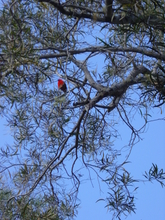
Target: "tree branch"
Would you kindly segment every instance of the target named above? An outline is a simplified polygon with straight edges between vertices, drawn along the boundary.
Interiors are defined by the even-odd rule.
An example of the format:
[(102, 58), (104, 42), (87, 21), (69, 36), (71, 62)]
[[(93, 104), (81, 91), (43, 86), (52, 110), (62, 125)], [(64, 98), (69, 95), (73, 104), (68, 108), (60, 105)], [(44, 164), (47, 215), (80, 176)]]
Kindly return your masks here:
[[(150, 73), (150, 72), (146, 67), (142, 66), (134, 66), (134, 68), (126, 79), (121, 82), (117, 84), (112, 85), (110, 88), (99, 85), (98, 87), (96, 82), (96, 86), (95, 85), (92, 80), (92, 84), (93, 83), (91, 86), (95, 86), (94, 88), (99, 89), (97, 94), (93, 99), (89, 100), (89, 102), (86, 106), (86, 107), (88, 110), (94, 107), (96, 104), (97, 103), (104, 98), (109, 96), (117, 98), (116, 99), (116, 105), (114, 102), (114, 106), (110, 106), (112, 107), (112, 110), (118, 103), (120, 99), (120, 98), (126, 91), (129, 87), (131, 85), (137, 84), (141, 82), (136, 77), (137, 75), (141, 73), (142, 74)], [(88, 72), (87, 67), (85, 67), (77, 61), (74, 60), (74, 61), (82, 70)], [(141, 78), (140, 79), (141, 81)]]
[[(113, 0), (106, 0), (106, 16), (102, 17), (102, 16), (95, 15), (99, 13), (97, 11), (93, 11), (93, 13), (85, 13), (83, 9), (81, 13), (80, 11), (79, 13), (75, 10), (66, 10), (65, 8), (65, 4), (58, 3), (60, 2), (58, 0), (57, 2), (54, 0), (38, 0), (38, 2), (43, 2), (48, 3), (55, 7), (59, 12), (67, 16), (70, 16), (79, 18), (84, 18), (103, 23), (106, 22), (113, 24), (138, 24), (141, 22), (146, 23), (146, 24), (155, 26), (155, 28), (162, 30), (164, 25), (161, 20), (154, 16), (143, 16), (145, 17), (134, 15), (136, 14), (126, 15), (124, 18), (121, 13), (121, 15), (115, 15), (113, 12)], [(79, 9), (81, 10), (81, 6)]]
[(82, 62), (78, 61), (75, 59), (71, 57), (70, 56), (70, 60), (80, 68), (85, 74), (85, 76), (88, 81), (90, 85), (98, 91), (101, 92), (103, 90), (107, 90), (107, 87), (101, 85), (95, 82), (92, 77), (90, 73), (87, 68), (86, 63), (87, 62)]
[[(47, 171), (56, 160), (59, 159), (63, 151), (64, 147), (68, 140), (72, 135), (76, 129), (78, 129), (83, 118), (86, 112), (85, 110), (84, 110), (79, 118), (78, 122), (77, 123), (63, 143), (61, 147), (61, 149), (58, 155), (50, 161), (42, 173), (35, 182), (27, 194), (30, 194), (36, 187), (43, 177)], [(74, 145), (73, 147), (68, 150), (65, 154), (51, 169), (52, 170), (56, 167), (63, 162), (63, 161), (68, 155), (75, 147)]]
[[(96, 46), (98, 47), (89, 47), (77, 50), (60, 50), (60, 53), (55, 53), (43, 55), (39, 56), (39, 59), (42, 59), (55, 58), (68, 56), (68, 52), (71, 55), (82, 54), (80, 53), (91, 52), (102, 52), (106, 53), (117, 52), (133, 52), (141, 54), (144, 56), (145, 55), (149, 57), (150, 57), (163, 60), (164, 62), (165, 60), (165, 55), (162, 55), (159, 51), (155, 52), (154, 52), (151, 50), (144, 50), (143, 48), (129, 47), (131, 48), (115, 47), (100, 46), (102, 47)], [(52, 48), (53, 50), (57, 48)]]

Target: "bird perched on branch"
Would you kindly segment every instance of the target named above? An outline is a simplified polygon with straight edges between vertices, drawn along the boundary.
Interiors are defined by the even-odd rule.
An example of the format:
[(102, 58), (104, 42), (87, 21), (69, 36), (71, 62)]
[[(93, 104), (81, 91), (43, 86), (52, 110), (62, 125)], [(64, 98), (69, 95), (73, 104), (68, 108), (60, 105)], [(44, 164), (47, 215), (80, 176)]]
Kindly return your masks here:
[(67, 92), (67, 88), (66, 84), (62, 79), (58, 79), (58, 89), (62, 90), (65, 94)]

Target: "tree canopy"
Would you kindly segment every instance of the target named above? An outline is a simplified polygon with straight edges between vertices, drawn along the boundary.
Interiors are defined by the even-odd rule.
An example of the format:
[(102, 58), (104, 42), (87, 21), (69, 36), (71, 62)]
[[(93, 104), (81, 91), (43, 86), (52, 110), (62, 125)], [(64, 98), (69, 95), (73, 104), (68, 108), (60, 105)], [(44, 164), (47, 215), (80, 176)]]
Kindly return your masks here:
[[(136, 179), (127, 171), (125, 167), (135, 143), (140, 140), (140, 136), (143, 132), (150, 119), (150, 111), (153, 107), (162, 109), (165, 102), (165, 17), (165, 0), (136, 0), (132, 1), (102, 0), (14, 0), (5, 1), (1, 0), (0, 17), (0, 113), (5, 119), (13, 137), (13, 143), (1, 147), (1, 182), (1, 192), (0, 197), (3, 203), (0, 207), (1, 216), (8, 211), (11, 218), (18, 212), (20, 219), (28, 219), (30, 209), (34, 215), (32, 219), (60, 219), (73, 218), (76, 214), (79, 202), (78, 193), (86, 171), (90, 182), (93, 172), (102, 183), (107, 185), (108, 191), (104, 204), (116, 219), (135, 211), (136, 207), (134, 196), (136, 189)], [(115, 141), (121, 136), (119, 126), (122, 122), (129, 128), (130, 138), (126, 147), (125, 155), (121, 157), (122, 146), (116, 146)], [(155, 179), (164, 186), (165, 172), (154, 163), (150, 170), (143, 176), (149, 181)], [(57, 89), (57, 82), (59, 78), (64, 80), (67, 86), (66, 94)], [(143, 122), (138, 129), (134, 124), (134, 120), (140, 116)], [(6, 179), (10, 178), (10, 184)]]

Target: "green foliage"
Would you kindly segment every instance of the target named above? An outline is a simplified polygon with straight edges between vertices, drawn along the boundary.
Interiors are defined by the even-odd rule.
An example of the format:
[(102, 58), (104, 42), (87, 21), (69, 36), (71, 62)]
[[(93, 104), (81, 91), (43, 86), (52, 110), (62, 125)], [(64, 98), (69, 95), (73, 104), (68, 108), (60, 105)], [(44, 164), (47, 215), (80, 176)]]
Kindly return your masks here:
[(57, 213), (57, 205), (54, 204), (54, 199), (52, 198), (44, 198), (46, 197), (40, 198), (42, 197), (36, 198), (28, 198), (20, 197), (16, 199), (12, 200), (10, 200), (11, 196), (13, 196), (11, 191), (1, 190), (0, 195), (0, 204), (1, 202), (0, 209), (0, 215), (1, 219), (7, 220), (8, 219), (21, 219), (25, 220), (32, 219), (32, 220), (37, 219), (59, 220), (64, 218), (59, 216), (60, 212)]
[(150, 181), (152, 182), (154, 180), (158, 181), (161, 185), (163, 188), (165, 185), (164, 181), (165, 179), (165, 171), (164, 173), (163, 169), (161, 169), (159, 170), (157, 165), (156, 164), (152, 164), (152, 166), (147, 174), (146, 170), (144, 176), (144, 177)]
[[(122, 175), (118, 173), (117, 172), (113, 174), (111, 178), (107, 178), (105, 181), (107, 182), (109, 186), (110, 192), (108, 192), (108, 196), (106, 199), (107, 206), (106, 204), (106, 206), (110, 212), (114, 213), (114, 215), (113, 216), (119, 218), (117, 219), (121, 219), (121, 215), (125, 215), (126, 217), (129, 213), (134, 212), (134, 214), (136, 209), (133, 193), (139, 188), (134, 188), (133, 192), (130, 192), (129, 188), (133, 187), (133, 185), (136, 181), (132, 178), (128, 172), (124, 171), (122, 174)], [(105, 201), (104, 199), (101, 199), (97, 201)]]

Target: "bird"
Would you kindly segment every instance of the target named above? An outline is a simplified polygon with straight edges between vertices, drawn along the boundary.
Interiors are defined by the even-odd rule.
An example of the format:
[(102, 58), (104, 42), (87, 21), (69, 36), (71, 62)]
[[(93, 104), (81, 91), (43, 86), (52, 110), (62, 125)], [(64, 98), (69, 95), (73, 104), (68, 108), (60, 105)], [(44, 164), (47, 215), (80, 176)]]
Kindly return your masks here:
[(62, 90), (65, 94), (67, 92), (67, 88), (66, 84), (62, 79), (58, 79), (58, 89)]

